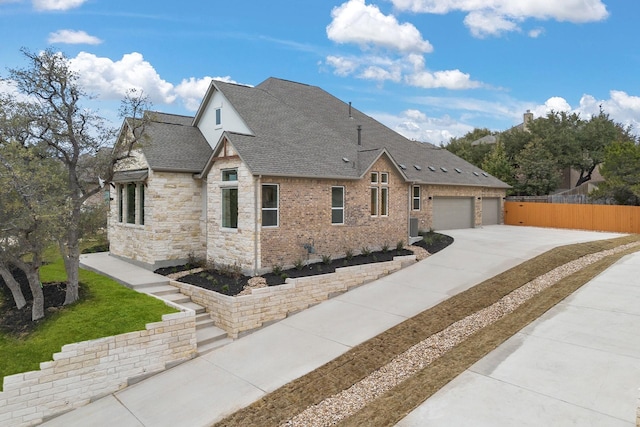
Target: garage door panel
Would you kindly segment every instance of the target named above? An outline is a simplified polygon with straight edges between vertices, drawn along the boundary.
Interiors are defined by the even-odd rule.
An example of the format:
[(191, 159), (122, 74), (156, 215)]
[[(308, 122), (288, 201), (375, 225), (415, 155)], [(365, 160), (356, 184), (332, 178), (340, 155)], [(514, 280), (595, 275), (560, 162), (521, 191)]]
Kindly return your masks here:
[(500, 198), (483, 198), (482, 203), (482, 225), (495, 225), (500, 223)]
[(450, 197), (434, 197), (433, 202), (433, 226), (434, 230), (460, 229), (473, 227), (474, 198)]

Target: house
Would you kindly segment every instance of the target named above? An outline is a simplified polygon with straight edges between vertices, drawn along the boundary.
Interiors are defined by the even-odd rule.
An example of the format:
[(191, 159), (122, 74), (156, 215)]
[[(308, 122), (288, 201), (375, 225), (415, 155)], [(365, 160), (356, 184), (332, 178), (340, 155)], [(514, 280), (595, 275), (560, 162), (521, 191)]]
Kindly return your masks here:
[[(204, 258), (219, 264), (239, 266), (245, 273), (260, 273), (276, 265), (286, 266), (322, 256), (341, 257), (348, 250), (358, 254), (365, 247), (373, 250), (409, 241), (420, 230), (476, 227), (503, 222), (503, 199), (508, 185), (445, 150), (429, 144), (409, 140), (318, 87), (269, 77), (255, 88), (213, 80), (194, 118), (154, 112), (145, 130), (145, 141), (134, 159), (119, 165), (112, 184), (113, 192), (109, 221), (110, 254), (131, 260), (149, 268), (180, 264), (190, 257)], [(119, 137), (126, 138), (129, 132), (126, 120)]]

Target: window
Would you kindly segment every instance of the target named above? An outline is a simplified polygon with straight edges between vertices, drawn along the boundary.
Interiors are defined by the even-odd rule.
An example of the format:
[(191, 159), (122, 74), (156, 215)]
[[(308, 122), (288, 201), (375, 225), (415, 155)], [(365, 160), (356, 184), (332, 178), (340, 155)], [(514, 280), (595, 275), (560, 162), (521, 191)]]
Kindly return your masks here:
[(128, 183), (126, 186), (127, 208), (126, 211), (126, 222), (130, 224), (135, 224), (135, 213), (136, 213), (135, 209), (136, 203), (135, 205), (136, 199), (136, 185), (133, 183)]
[(222, 228), (230, 228), (237, 229), (238, 211), (238, 188), (222, 188)]
[(236, 181), (238, 180), (237, 169), (230, 169), (228, 170), (223, 170), (222, 173), (222, 181)]
[(388, 188), (386, 187), (382, 187), (381, 190), (381, 198), (380, 215), (383, 216), (388, 216)]
[(238, 190), (237, 186), (238, 174), (237, 169), (221, 170), (222, 177), (222, 181), (226, 183), (222, 188), (222, 227), (225, 228), (237, 229), (238, 215)]
[(371, 216), (377, 216), (378, 210), (378, 189), (377, 187), (373, 187), (369, 190), (371, 190), (370, 209)]
[(414, 186), (412, 192), (413, 190), (412, 198), (413, 202), (412, 205), (412, 209), (417, 211), (420, 210), (421, 206), (420, 186)]
[(389, 190), (387, 186), (389, 183), (389, 176), (388, 172), (371, 172), (370, 202), (370, 212), (371, 216), (388, 216), (389, 212)]
[(139, 186), (139, 223), (140, 225), (144, 225), (144, 221), (145, 201), (145, 187), (143, 183), (142, 182)]
[(221, 124), (221, 108), (216, 108), (215, 113), (215, 124), (216, 126), (220, 126)]
[(344, 224), (344, 187), (340, 186), (332, 187), (332, 210), (331, 212), (332, 224)]
[(123, 185), (118, 185), (118, 197), (117, 195), (118, 201), (118, 222), (123, 222), (123, 202), (124, 198), (123, 191)]
[(277, 227), (279, 223), (279, 214), (278, 185), (272, 184), (262, 185), (262, 227)]

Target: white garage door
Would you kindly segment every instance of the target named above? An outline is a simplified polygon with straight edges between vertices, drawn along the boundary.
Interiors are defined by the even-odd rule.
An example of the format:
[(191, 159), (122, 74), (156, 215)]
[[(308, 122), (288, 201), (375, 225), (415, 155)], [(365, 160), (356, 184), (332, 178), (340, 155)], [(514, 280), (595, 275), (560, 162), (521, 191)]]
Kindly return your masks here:
[(433, 229), (436, 230), (471, 228), (473, 227), (473, 198), (439, 197), (434, 197), (433, 202)]
[(482, 203), (482, 225), (495, 225), (500, 223), (500, 198), (483, 198)]

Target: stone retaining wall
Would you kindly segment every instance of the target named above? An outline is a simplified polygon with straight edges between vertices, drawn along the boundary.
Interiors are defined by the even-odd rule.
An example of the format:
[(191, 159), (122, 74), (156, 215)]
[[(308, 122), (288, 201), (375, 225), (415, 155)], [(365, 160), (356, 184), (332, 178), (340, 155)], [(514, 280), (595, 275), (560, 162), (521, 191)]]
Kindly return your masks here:
[(282, 285), (253, 289), (251, 295), (235, 296), (228, 296), (185, 283), (174, 281), (170, 283), (180, 289), (181, 293), (190, 297), (192, 301), (207, 308), (216, 325), (224, 330), (233, 338), (237, 338), (240, 333), (261, 327), (265, 323), (283, 319), (289, 314), (302, 310), (327, 299), (333, 294), (346, 291), (351, 288), (376, 279), (396, 271), (405, 265), (415, 262), (415, 255), (395, 257), (393, 261), (375, 263), (336, 269), (335, 273), (291, 279), (286, 279), (286, 283)]
[(0, 394), (0, 426), (30, 426), (87, 404), (94, 400), (126, 387), (131, 380), (165, 370), (167, 365), (190, 359), (196, 355), (197, 349), (194, 311), (166, 314), (160, 322), (147, 324), (144, 330), (62, 346), (62, 351), (53, 355), (53, 361), (40, 363), (40, 370), (17, 374), (4, 377), (3, 390)]

